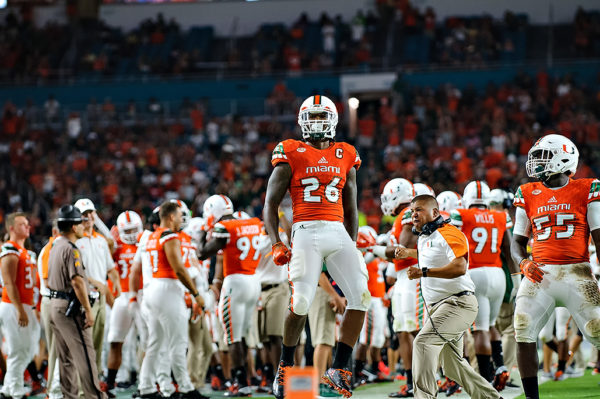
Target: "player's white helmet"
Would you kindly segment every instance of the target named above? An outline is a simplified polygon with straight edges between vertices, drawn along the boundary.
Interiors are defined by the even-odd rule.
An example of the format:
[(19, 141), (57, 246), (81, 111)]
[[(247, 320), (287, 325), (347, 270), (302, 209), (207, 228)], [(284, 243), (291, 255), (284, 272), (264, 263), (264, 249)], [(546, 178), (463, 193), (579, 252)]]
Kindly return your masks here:
[(416, 183), (414, 184), (415, 196), (422, 195), (430, 195), (435, 197), (435, 193), (433, 189), (429, 186), (423, 183)]
[(172, 199), (171, 202), (179, 204), (178, 205), (182, 211), (182, 223), (180, 229), (182, 230), (186, 228), (191, 218), (191, 213), (185, 202), (181, 200), (176, 199)]
[[(302, 131), (302, 136), (304, 140), (310, 139), (315, 140), (333, 139), (335, 136), (335, 131), (338, 121), (338, 113), (335, 104), (327, 97), (320, 95), (315, 95), (308, 98), (302, 103), (298, 116), (298, 123)], [(315, 114), (322, 114), (326, 117), (323, 119), (314, 119), (310, 118)]]
[(247, 212), (243, 211), (237, 211), (232, 214), (235, 219), (241, 220), (246, 219), (250, 219), (251, 217)]
[(504, 190), (500, 189), (497, 188), (490, 191), (490, 193), (488, 197), (488, 203), (490, 206), (495, 205), (503, 205), (506, 198), (507, 198), (507, 194)]
[(486, 182), (482, 181), (471, 181), (465, 188), (463, 195), (463, 203), (466, 209), (474, 205), (482, 205), (487, 207), (487, 203), (490, 192), (489, 187)]
[(579, 153), (577, 148), (572, 141), (561, 135), (551, 134), (540, 138), (528, 152), (528, 159), (526, 163), (526, 169), (528, 176), (544, 180), (555, 174), (564, 173), (570, 176), (574, 175), (577, 169)]
[(118, 216), (116, 221), (117, 229), (120, 238), (124, 243), (132, 245), (136, 244), (138, 235), (143, 231), (143, 225), (141, 217), (134, 211), (128, 210), (123, 212)]
[(382, 212), (386, 215), (394, 215), (399, 205), (409, 203), (415, 195), (415, 191), (412, 183), (406, 179), (400, 178), (394, 178), (386, 184), (381, 195), (381, 206)]
[(193, 241), (197, 242), (199, 241), (200, 233), (202, 230), (205, 223), (204, 219), (200, 217), (194, 217), (190, 219), (190, 220), (184, 231), (185, 232), (191, 236)]
[(445, 191), (441, 193), (436, 198), (440, 208), (439, 210), (449, 212), (453, 210), (463, 208), (462, 199), (461, 195), (455, 192), (451, 191)]
[(234, 213), (234, 209), (232, 201), (228, 197), (224, 195), (213, 195), (206, 200), (203, 206), (203, 217), (206, 219), (213, 217), (215, 222), (219, 221), (223, 216), (227, 215), (231, 215)]

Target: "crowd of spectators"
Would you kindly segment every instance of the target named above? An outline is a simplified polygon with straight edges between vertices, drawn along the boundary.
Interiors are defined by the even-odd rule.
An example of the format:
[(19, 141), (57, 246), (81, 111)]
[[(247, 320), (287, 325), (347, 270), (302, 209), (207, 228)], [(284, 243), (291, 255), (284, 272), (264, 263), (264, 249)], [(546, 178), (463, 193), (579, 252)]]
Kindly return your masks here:
[[(369, 11), (358, 10), (351, 20), (323, 13), (318, 20), (312, 20), (304, 13), (290, 27), (277, 22), (262, 25), (251, 37), (216, 38), (212, 27), (181, 28), (175, 20), (167, 20), (160, 14), (154, 19), (145, 20), (135, 29), (124, 32), (120, 28), (108, 26), (101, 21), (86, 21), (84, 27), (74, 21), (66, 25), (50, 24), (40, 28), (33, 26), (30, 8), (26, 15), (8, 14), (0, 27), (0, 78), (15, 83), (38, 83), (56, 79), (114, 77), (148, 75), (167, 75), (182, 76), (206, 72), (235, 73), (262, 75), (278, 72), (295, 73), (349, 68), (366, 70), (399, 64), (432, 64), (460, 66), (480, 66), (490, 62), (524, 60), (527, 32), (530, 26), (526, 15), (518, 15), (508, 12), (499, 20), (487, 15), (450, 17), (440, 21), (431, 7), (421, 10), (406, 0), (376, 0), (376, 7)], [(553, 49), (554, 57), (563, 58), (600, 56), (600, 14), (579, 9), (569, 30), (573, 41), (569, 49)]]
[[(132, 123), (124, 123), (128, 113), (143, 105), (132, 103), (123, 109), (93, 103), (57, 123), (33, 124), (28, 119), (40, 112), (50, 121), (60, 107), (59, 99), (50, 98), (39, 108), (32, 104), (20, 110), (9, 102), (4, 105), (0, 141), (0, 212), (9, 212), (20, 209), (30, 212), (35, 235), (47, 234), (48, 223), (58, 206), (81, 197), (89, 197), (99, 205), (102, 218), (111, 223), (123, 209), (133, 209), (147, 215), (162, 199), (177, 197), (188, 202), (194, 214), (200, 214), (204, 199), (215, 192), (231, 196), (236, 207), (261, 216), (272, 150), (279, 140), (300, 137), (293, 113), (287, 120), (268, 116), (256, 119), (239, 115), (223, 118), (208, 115), (202, 103), (184, 99), (177, 116), (168, 123), (163, 119), (132, 119)], [(471, 179), (485, 179), (492, 188), (500, 187), (511, 191), (527, 179), (524, 166), (527, 152), (536, 139), (552, 129), (572, 138), (581, 152), (578, 176), (600, 176), (600, 92), (576, 84), (567, 76), (555, 80), (542, 70), (534, 76), (520, 75), (513, 81), (497, 84), (491, 83), (482, 94), (470, 88), (460, 90), (450, 84), (436, 88), (408, 87), (400, 74), (391, 95), (376, 102), (359, 106), (358, 137), (349, 137), (343, 105), (335, 98), (341, 115), (337, 138), (357, 145), (364, 162), (359, 172), (359, 208), (373, 226), (380, 225), (379, 194), (386, 181), (396, 176), (427, 183), (438, 192), (448, 189), (460, 192)], [(147, 114), (151, 114), (152, 101), (147, 104)]]

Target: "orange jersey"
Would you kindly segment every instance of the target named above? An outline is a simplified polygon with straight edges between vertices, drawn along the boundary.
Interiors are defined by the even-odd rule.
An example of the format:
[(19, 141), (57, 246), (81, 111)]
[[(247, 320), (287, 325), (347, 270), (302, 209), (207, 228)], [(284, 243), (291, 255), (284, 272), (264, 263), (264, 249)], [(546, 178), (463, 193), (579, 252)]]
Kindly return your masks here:
[(174, 271), (168, 261), (164, 249), (164, 244), (173, 239), (179, 239), (179, 235), (165, 228), (160, 227), (153, 232), (148, 238), (146, 246), (146, 250), (150, 256), (150, 260), (152, 268), (153, 278), (159, 278), (178, 279)]
[[(15, 284), (18, 290), (21, 303), (25, 305), (33, 306), (34, 302), (34, 289), (36, 282), (35, 272), (36, 266), (35, 262), (31, 257), (28, 251), (14, 241), (9, 240), (2, 245), (0, 252), (0, 259), (12, 255), (16, 256), (18, 259)], [(8, 293), (8, 291), (5, 287), (2, 291), (2, 302), (11, 303)]]
[(181, 242), (181, 247), (184, 266), (187, 268), (191, 268), (191, 261), (190, 259), (196, 251), (196, 247), (193, 243), (190, 235), (180, 230), (179, 234)]
[[(405, 225), (408, 225), (412, 226), (411, 212), (409, 207), (405, 207), (396, 218), (394, 222), (393, 226), (390, 232), (391, 244), (397, 245), (400, 241), (400, 236)], [(417, 259), (410, 257), (405, 259), (395, 260), (394, 261), (396, 271), (401, 271), (399, 270), (405, 269), (418, 263)]]
[(41, 255), (42, 253), (41, 262), (41, 273), (42, 279), (47, 279), (48, 277), (48, 263), (50, 252), (50, 250), (52, 247), (55, 237), (50, 237), (48, 243), (44, 246), (40, 252)]
[(258, 218), (252, 218), (250, 219), (234, 219), (222, 220), (215, 225), (212, 233), (212, 237), (217, 238), (227, 238), (227, 244), (223, 250), (223, 274), (225, 277), (232, 274), (245, 274), (249, 275), (254, 274), (260, 259), (260, 254), (258, 250), (261, 241), (260, 236), (263, 224)]
[(378, 266), (386, 261), (376, 258), (367, 265), (368, 277), (368, 289), (372, 297), (383, 298), (385, 294), (385, 284), (383, 276)]
[(133, 245), (129, 244), (121, 243), (118, 247), (113, 255), (113, 258), (115, 262), (119, 273), (120, 279), (120, 284), (123, 292), (129, 292), (129, 276), (130, 272), (137, 249), (137, 245)]
[(584, 262), (589, 262), (588, 243), (590, 232), (587, 220), (587, 208), (589, 203), (600, 200), (600, 181), (596, 179), (570, 179), (566, 186), (556, 189), (550, 189), (540, 182), (527, 183), (519, 187), (514, 197), (514, 205), (525, 210), (531, 224), (533, 238), (532, 243), (532, 256), (534, 261), (547, 264), (570, 264)]
[(469, 269), (484, 267), (502, 267), (502, 261), (500, 256), (502, 240), (509, 224), (507, 220), (507, 216), (505, 212), (476, 208), (468, 209), (456, 209), (451, 212), (451, 223), (461, 229), (467, 238), (469, 243)]
[(321, 151), (304, 142), (296, 140), (285, 140), (277, 145), (272, 156), (272, 162), (273, 166), (283, 163), (289, 163), (292, 173), (289, 189), (292, 200), (293, 214), (293, 222), (309, 221), (318, 220), (343, 222), (344, 218), (342, 199), (342, 191), (345, 185), (347, 173), (354, 167), (358, 169), (361, 163), (360, 157), (354, 147), (346, 143), (334, 143)]

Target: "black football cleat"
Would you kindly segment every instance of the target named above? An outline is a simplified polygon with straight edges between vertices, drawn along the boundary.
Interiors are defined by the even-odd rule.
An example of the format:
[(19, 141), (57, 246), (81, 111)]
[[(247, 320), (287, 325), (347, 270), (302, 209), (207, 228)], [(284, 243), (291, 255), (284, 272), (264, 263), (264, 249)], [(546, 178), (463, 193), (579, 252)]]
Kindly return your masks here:
[(327, 384), (337, 392), (347, 398), (352, 397), (351, 379), (352, 381), (352, 372), (343, 369), (339, 369), (329, 368), (322, 377), (322, 382)]
[(274, 380), (273, 385), (273, 395), (278, 399), (284, 399), (284, 391), (285, 375), (288, 370), (293, 366), (291, 365), (287, 365), (282, 361), (280, 361)]

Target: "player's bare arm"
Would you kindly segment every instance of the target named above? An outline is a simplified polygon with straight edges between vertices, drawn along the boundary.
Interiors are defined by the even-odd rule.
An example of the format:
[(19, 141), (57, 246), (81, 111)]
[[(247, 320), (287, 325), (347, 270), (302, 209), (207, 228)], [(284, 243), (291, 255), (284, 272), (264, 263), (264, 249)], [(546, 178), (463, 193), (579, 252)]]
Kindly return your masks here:
[(181, 252), (181, 243), (179, 239), (171, 239), (164, 244), (164, 251), (169, 264), (181, 282), (190, 292), (194, 297), (198, 297), (198, 292), (194, 282), (189, 275), (183, 263)]
[(598, 251), (600, 248), (600, 229), (596, 229), (592, 231), (591, 232), (592, 239), (596, 248), (596, 253), (598, 257)]
[(203, 260), (207, 259), (217, 254), (219, 250), (223, 249), (227, 244), (227, 238), (212, 238), (207, 243), (206, 238), (207, 233), (205, 231), (201, 231), (199, 236), (198, 251), (197, 255), (198, 259)]
[(129, 281), (129, 291), (135, 294), (136, 294), (139, 289), (140, 283), (140, 278), (142, 274), (142, 270), (141, 263), (140, 261), (134, 261), (131, 268), (130, 272)]
[(278, 212), (279, 206), (288, 189), (292, 175), (291, 167), (286, 163), (279, 163), (274, 169), (269, 179), (267, 187), (264, 210), (264, 222), (267, 233), (273, 245), (281, 241), (279, 234), (279, 217)]
[(112, 283), (115, 290), (115, 293), (114, 298), (119, 297), (122, 291), (122, 288), (120, 284), (120, 279), (119, 274), (116, 268), (112, 268), (107, 274), (109, 279)]
[(342, 195), (344, 214), (344, 225), (348, 233), (353, 241), (356, 241), (358, 232), (358, 220), (357, 197), (356, 168), (351, 168), (348, 173)]
[(512, 253), (511, 252), (511, 246), (512, 236), (509, 230), (506, 230), (504, 233), (501, 245), (501, 253), (507, 255), (506, 258), (507, 265), (511, 274), (516, 274), (520, 273), (518, 263), (515, 262), (513, 257), (508, 255)]
[(2, 278), (4, 285), (4, 289), (7, 290), (10, 301), (17, 308), (19, 320), (18, 319), (19, 326), (24, 327), (29, 324), (28, 317), (21, 301), (19, 291), (16, 282), (18, 263), (18, 257), (14, 255), (7, 255), (2, 258), (0, 263)]
[[(513, 260), (516, 265), (519, 265), (522, 260), (527, 259), (527, 244), (530, 238), (517, 234), (513, 234), (512, 240), (510, 248), (510, 252)], [(519, 272), (518, 270), (515, 272)]]

